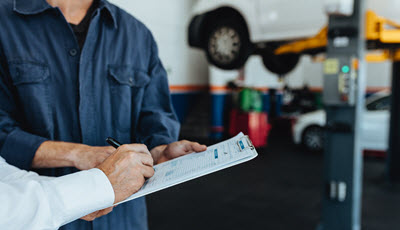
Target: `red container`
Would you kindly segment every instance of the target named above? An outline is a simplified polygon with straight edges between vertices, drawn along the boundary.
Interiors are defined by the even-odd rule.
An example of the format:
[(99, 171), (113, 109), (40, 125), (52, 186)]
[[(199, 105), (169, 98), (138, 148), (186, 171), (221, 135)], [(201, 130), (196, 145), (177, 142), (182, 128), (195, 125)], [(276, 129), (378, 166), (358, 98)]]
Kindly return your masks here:
[(230, 114), (230, 122), (229, 133), (232, 137), (240, 132), (242, 132), (247, 135), (248, 135), (252, 142), (255, 147), (263, 147), (267, 146), (267, 139), (271, 128), (268, 122), (268, 116), (266, 112), (243, 112), (236, 110), (232, 110)]

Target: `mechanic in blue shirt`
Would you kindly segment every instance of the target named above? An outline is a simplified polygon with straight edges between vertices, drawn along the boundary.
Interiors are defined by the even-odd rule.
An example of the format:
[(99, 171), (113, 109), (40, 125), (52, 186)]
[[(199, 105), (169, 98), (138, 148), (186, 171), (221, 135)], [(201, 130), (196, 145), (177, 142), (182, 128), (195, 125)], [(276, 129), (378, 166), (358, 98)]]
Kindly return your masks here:
[[(193, 142), (184, 141), (176, 142), (178, 135), (179, 125), (171, 104), (166, 73), (158, 56), (156, 44), (149, 30), (139, 21), (124, 11), (104, 0), (1, 0), (0, 5), (0, 155), (10, 163), (22, 169), (36, 169), (41, 175), (59, 176), (95, 167), (106, 159), (113, 151), (113, 147), (105, 147), (105, 138), (111, 136), (124, 143), (144, 143), (150, 151), (156, 164), (194, 151), (204, 151), (206, 147)], [(140, 230), (147, 229), (147, 219), (145, 199), (137, 199), (118, 206), (108, 215), (89, 222), (82, 220), (73, 222), (61, 229), (131, 229)], [(98, 217), (98, 213), (93, 213), (83, 219), (92, 220)]]

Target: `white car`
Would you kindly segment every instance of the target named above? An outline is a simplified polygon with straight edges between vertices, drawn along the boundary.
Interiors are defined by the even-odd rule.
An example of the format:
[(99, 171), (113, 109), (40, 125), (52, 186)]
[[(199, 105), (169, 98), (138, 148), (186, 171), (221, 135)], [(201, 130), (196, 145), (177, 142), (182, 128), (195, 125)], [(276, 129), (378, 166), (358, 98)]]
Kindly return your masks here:
[[(244, 65), (250, 55), (258, 54), (263, 57), (264, 65), (272, 72), (282, 75), (287, 73), (294, 69), (299, 60), (299, 54), (274, 55), (274, 51), (278, 46), (293, 40), (316, 35), (327, 23), (327, 17), (325, 13), (323, 0), (198, 0), (194, 8), (194, 17), (191, 21), (189, 28), (189, 42), (190, 46), (204, 49), (210, 63), (222, 69), (238, 69)], [(391, 18), (397, 15), (400, 4), (398, 0), (367, 0), (367, 7), (380, 15)]]
[[(389, 121), (390, 115), (389, 108), (390, 110), (390, 93), (385, 91), (377, 93), (369, 97), (366, 102), (366, 109), (362, 119), (361, 128), (362, 131), (361, 144), (364, 150), (373, 150), (386, 151), (388, 146)], [(314, 112), (308, 113), (298, 117), (293, 126), (293, 139), (296, 144), (302, 144), (308, 151), (321, 151), (323, 148), (323, 128), (326, 123), (326, 116), (325, 111), (319, 110)]]

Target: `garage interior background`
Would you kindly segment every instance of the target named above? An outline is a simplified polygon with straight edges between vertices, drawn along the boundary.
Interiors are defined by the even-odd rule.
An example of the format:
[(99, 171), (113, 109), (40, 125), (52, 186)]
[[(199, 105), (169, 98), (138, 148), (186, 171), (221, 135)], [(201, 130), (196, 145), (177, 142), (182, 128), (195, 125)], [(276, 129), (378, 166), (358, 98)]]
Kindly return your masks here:
[[(112, 2), (133, 15), (144, 23), (153, 33), (158, 44), (161, 58), (168, 73), (170, 88), (175, 109), (181, 122), (183, 122), (192, 106), (198, 104), (199, 97), (195, 97), (205, 92), (211, 95), (208, 99), (215, 99), (216, 103), (215, 107), (222, 107), (220, 97), (226, 95), (228, 91), (226, 83), (238, 77), (238, 71), (224, 71), (209, 65), (203, 51), (189, 47), (187, 33), (190, 20), (193, 16), (192, 10), (197, 0), (170, 0), (166, 1), (158, 0), (141, 1), (137, 0), (112, 0)], [(313, 91), (319, 94), (322, 90), (322, 61), (314, 60), (309, 56), (303, 56), (295, 70), (289, 73), (281, 83), (276, 75), (270, 72), (264, 67), (260, 56), (252, 56), (245, 65), (245, 87), (255, 87), (264, 91), (267, 97), (268, 89), (278, 89), (278, 96), (286, 83), (291, 88), (302, 88), (305, 84)], [(391, 63), (389, 61), (380, 63), (368, 63), (367, 90), (369, 94), (388, 88), (390, 84), (391, 70)], [(217, 121), (210, 121), (210, 132), (218, 132), (223, 124), (217, 117)], [(269, 109), (267, 104), (264, 109)], [(208, 103), (200, 103), (204, 106)], [(203, 136), (205, 131), (201, 129)]]
[[(168, 225), (167, 229), (225, 229), (229, 226), (233, 229), (268, 229), (263, 227), (268, 226), (272, 229), (294, 229), (315, 227), (319, 217), (320, 183), (320, 176), (322, 155), (288, 153), (297, 151), (297, 146), (288, 145), (290, 137), (284, 135), (285, 141), (279, 136), (274, 138), (260, 161), (209, 177), (149, 197), (150, 226), (159, 230), (163, 224)], [(225, 120), (223, 115), (226, 97), (230, 92), (227, 86), (228, 82), (238, 77), (239, 71), (224, 71), (209, 65), (203, 51), (189, 47), (187, 33), (190, 20), (193, 16), (192, 10), (197, 0), (150, 0), (146, 1), (132, 0), (110, 0), (115, 4), (126, 10), (144, 23), (153, 33), (159, 47), (161, 59), (167, 71), (174, 107), (183, 126), (182, 133), (183, 137), (205, 140), (209, 137), (218, 138), (223, 137)], [(202, 212), (208, 210), (206, 206), (188, 215), (192, 217), (187, 222), (175, 219), (161, 218), (162, 212), (168, 210), (165, 206), (175, 205), (176, 210), (184, 213), (184, 203), (201, 206), (202, 198), (192, 200), (189, 195), (181, 195), (188, 191), (198, 194), (199, 190), (210, 196), (204, 187), (209, 183), (219, 183), (215, 192), (224, 192), (220, 180), (232, 185), (234, 178), (255, 191), (258, 187), (245, 181), (247, 176), (255, 176), (249, 181), (256, 183), (256, 179), (265, 180), (272, 180), (271, 187), (267, 185), (259, 185), (263, 194), (257, 193), (260, 203), (241, 203), (242, 207), (234, 207), (239, 213), (255, 223), (248, 225), (239, 221), (236, 226), (213, 218), (211, 220), (219, 222), (213, 227), (203, 223), (196, 223), (196, 215), (207, 216)], [(286, 84), (291, 88), (301, 88), (307, 85), (316, 95), (322, 92), (322, 62), (303, 55), (295, 70), (289, 73), (282, 82), (276, 75), (265, 69), (260, 56), (251, 56), (244, 67), (245, 86), (262, 90), (264, 98), (264, 110), (269, 111), (268, 93), (270, 89), (277, 89), (277, 103), (276, 112), (279, 117), (283, 88)], [(399, 229), (392, 225), (396, 216), (400, 218), (400, 206), (399, 193), (389, 195), (375, 187), (381, 185), (380, 178), (383, 173), (384, 161), (373, 159), (366, 162), (366, 169), (377, 170), (377, 174), (369, 172), (364, 178), (374, 185), (366, 183), (366, 199), (381, 202), (377, 197), (385, 200), (380, 203), (366, 203), (369, 209), (377, 209), (372, 212), (362, 214), (370, 220), (366, 229)], [(367, 95), (390, 88), (391, 80), (391, 62), (367, 63)], [(267, 212), (277, 212), (268, 218), (270, 225), (258, 225), (267, 214), (256, 213), (244, 214), (240, 210), (252, 210), (257, 213), (272, 208)], [(285, 186), (279, 184), (278, 180), (267, 173), (283, 176)], [(290, 201), (285, 199), (292, 199), (292, 203), (285, 207), (278, 207), (280, 202)], [(224, 212), (226, 208), (212, 206), (215, 210)], [(400, 22), (400, 14), (390, 19)], [(296, 196), (294, 192), (299, 190), (305, 194)], [(278, 162), (275, 166), (267, 161), (274, 160)], [(260, 196), (276, 196), (269, 200)], [(231, 218), (229, 214), (222, 214), (222, 218)], [(240, 193), (239, 198), (243, 198), (247, 193)], [(181, 194), (180, 198), (175, 197), (174, 192)], [(280, 191), (293, 189), (293, 193)], [(256, 178), (255, 172), (263, 175)], [(373, 213), (381, 217), (374, 219)], [(285, 209), (294, 209), (303, 206), (296, 211)], [(253, 169), (253, 173), (243, 172)], [(283, 153), (279, 157), (273, 154)], [(306, 218), (304, 212), (310, 212)], [(169, 198), (170, 202), (161, 199)], [(268, 207), (259, 207), (261, 204)], [(191, 209), (197, 209), (191, 205)]]

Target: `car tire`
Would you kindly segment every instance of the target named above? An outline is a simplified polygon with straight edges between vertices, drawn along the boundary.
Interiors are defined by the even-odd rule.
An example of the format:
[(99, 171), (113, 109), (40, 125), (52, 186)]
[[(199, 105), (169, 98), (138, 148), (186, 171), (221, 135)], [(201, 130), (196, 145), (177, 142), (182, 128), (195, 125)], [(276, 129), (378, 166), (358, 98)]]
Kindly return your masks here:
[(319, 126), (314, 125), (309, 127), (305, 129), (302, 135), (302, 144), (305, 148), (307, 150), (313, 152), (320, 152), (323, 150), (324, 142), (324, 137), (323, 128)]
[(250, 41), (246, 26), (238, 20), (230, 18), (220, 20), (209, 28), (206, 38), (206, 43), (205, 49), (208, 61), (212, 64), (222, 69), (227, 70), (239, 69), (244, 66), (248, 58), (253, 52), (252, 45)]
[(296, 67), (298, 63), (300, 58), (300, 54), (292, 54), (276, 55), (272, 53), (267, 53), (262, 55), (264, 66), (270, 71), (279, 75), (284, 75), (290, 72)]

